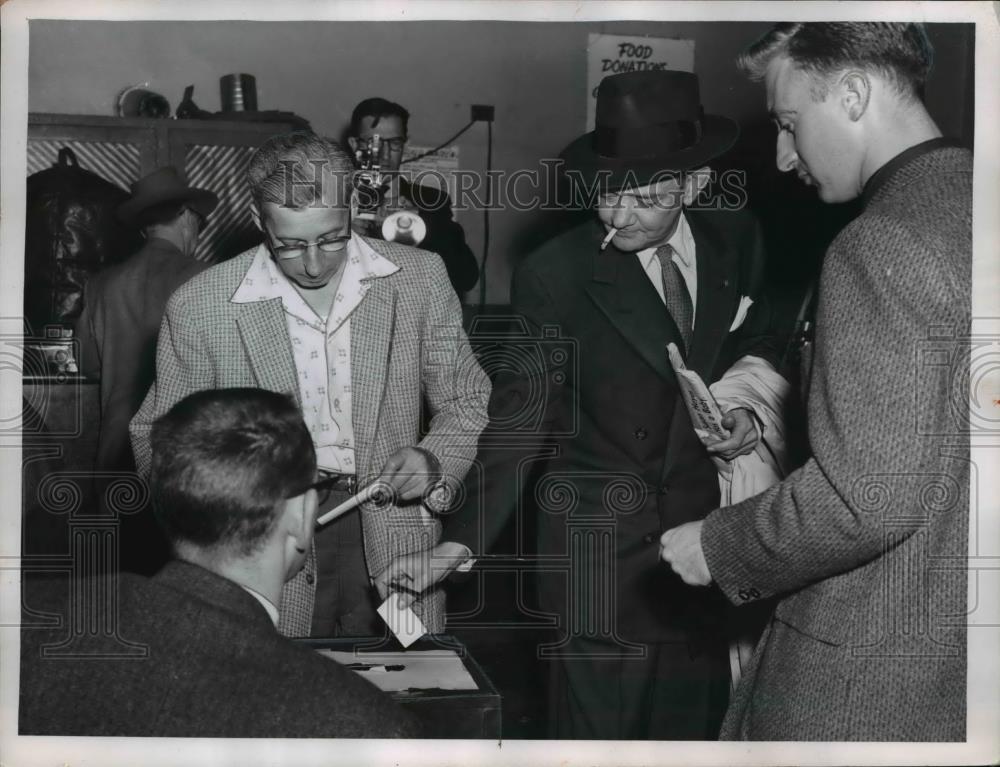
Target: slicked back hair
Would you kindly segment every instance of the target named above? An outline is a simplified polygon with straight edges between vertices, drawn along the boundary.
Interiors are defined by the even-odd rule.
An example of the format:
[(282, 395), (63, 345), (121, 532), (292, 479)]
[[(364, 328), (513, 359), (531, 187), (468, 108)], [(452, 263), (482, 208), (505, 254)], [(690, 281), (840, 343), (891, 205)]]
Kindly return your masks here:
[(259, 548), (273, 529), (285, 500), (305, 492), (314, 480), (317, 465), (313, 443), (296, 404), (289, 396), (251, 387), (197, 391), (180, 401), (154, 423), (151, 431), (152, 465), (150, 480), (154, 514), (169, 540), (246, 556)]
[(386, 117), (397, 117), (401, 119), (404, 135), (408, 128), (409, 112), (399, 104), (380, 97), (374, 97), (361, 101), (353, 110), (348, 131), (348, 136), (354, 138), (359, 136), (362, 120), (366, 117), (373, 117), (373, 127), (377, 127), (379, 120)]
[(247, 173), (250, 194), (258, 209), (266, 202), (290, 208), (301, 208), (324, 205), (346, 208), (349, 204), (354, 168), (351, 158), (337, 143), (310, 132), (298, 131), (271, 137), (251, 156)]
[(812, 96), (817, 100), (826, 99), (831, 78), (840, 72), (853, 68), (876, 72), (893, 85), (897, 94), (905, 100), (921, 99), (925, 81), (933, 62), (933, 49), (921, 24), (913, 23), (866, 22), (793, 23), (779, 23), (737, 59), (737, 66), (753, 80), (762, 81), (769, 65), (776, 57), (787, 56), (797, 68), (813, 76)]

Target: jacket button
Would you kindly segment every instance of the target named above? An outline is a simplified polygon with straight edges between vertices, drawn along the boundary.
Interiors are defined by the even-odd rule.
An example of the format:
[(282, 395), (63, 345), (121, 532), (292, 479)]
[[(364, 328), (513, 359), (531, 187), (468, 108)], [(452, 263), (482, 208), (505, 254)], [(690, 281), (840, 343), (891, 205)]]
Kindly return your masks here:
[(315, 581), (315, 577), (314, 577), (313, 573), (310, 572), (306, 574), (305, 579), (307, 584), (309, 585), (313, 585)]
[(656, 533), (648, 533), (643, 536), (643, 541), (647, 544), (651, 544), (659, 540), (659, 535)]
[(643, 428), (639, 427), (634, 432), (634, 437), (638, 440), (644, 440), (648, 437), (648, 432)]

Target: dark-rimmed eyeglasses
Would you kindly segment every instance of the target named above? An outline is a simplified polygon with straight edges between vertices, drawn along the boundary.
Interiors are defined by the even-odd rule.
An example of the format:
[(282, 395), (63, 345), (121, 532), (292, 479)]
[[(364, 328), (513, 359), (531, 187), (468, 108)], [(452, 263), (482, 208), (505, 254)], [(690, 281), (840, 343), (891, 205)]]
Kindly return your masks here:
[(268, 236), (268, 244), (271, 251), (278, 260), (289, 260), (299, 258), (305, 255), (311, 247), (315, 247), (323, 253), (336, 253), (344, 250), (351, 238), (350, 224), (348, 224), (347, 234), (340, 234), (324, 237), (312, 242), (299, 242), (292, 244), (275, 244), (272, 240), (280, 242), (266, 226), (265, 231)]
[(321, 507), (328, 501), (334, 490), (339, 490), (346, 493), (353, 494), (356, 490), (353, 476), (349, 477), (343, 475), (333, 474), (322, 476), (315, 482), (310, 485), (307, 489), (314, 489), (317, 493), (317, 504)]
[[(402, 152), (405, 146), (407, 139), (406, 137), (399, 137), (401, 138), (380, 139), (380, 145), (384, 151), (386, 147), (393, 152)], [(370, 151), (372, 148), (373, 142), (371, 138), (367, 139), (360, 139), (360, 143), (366, 147)]]

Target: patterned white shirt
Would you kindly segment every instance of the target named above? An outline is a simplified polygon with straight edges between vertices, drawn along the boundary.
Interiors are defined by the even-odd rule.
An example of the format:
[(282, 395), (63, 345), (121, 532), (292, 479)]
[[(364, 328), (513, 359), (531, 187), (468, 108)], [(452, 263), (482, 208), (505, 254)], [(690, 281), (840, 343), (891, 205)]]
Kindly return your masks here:
[(362, 301), (372, 279), (389, 275), (399, 270), (398, 266), (374, 250), (355, 234), (348, 243), (346, 262), (332, 307), (326, 318), (321, 318), (306, 302), (276, 264), (265, 245), (260, 245), (244, 279), (231, 298), (235, 304), (280, 299), (284, 309), (298, 382), (303, 417), (313, 439), (319, 468), (327, 471), (349, 474), (356, 474), (352, 412), (350, 316)]

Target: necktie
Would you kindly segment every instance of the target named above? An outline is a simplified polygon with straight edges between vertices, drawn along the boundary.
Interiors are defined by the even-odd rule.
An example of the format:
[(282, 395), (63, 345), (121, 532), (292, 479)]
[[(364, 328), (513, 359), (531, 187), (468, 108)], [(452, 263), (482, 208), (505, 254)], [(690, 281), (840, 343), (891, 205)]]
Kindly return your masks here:
[(693, 318), (693, 311), (691, 299), (686, 285), (677, 265), (672, 259), (674, 252), (673, 246), (663, 245), (656, 250), (656, 255), (660, 262), (661, 268), (661, 276), (666, 306), (681, 334), (685, 348), (685, 352), (689, 350), (692, 334)]

